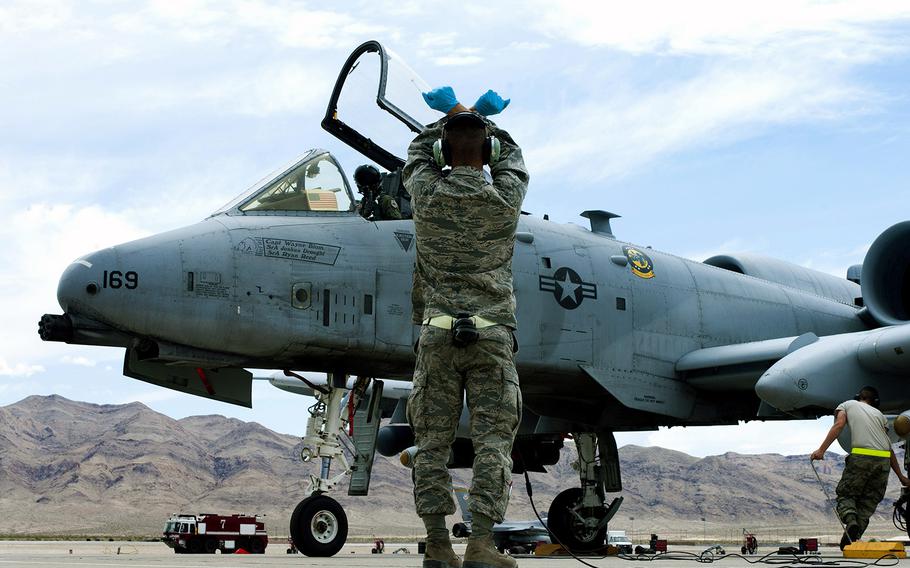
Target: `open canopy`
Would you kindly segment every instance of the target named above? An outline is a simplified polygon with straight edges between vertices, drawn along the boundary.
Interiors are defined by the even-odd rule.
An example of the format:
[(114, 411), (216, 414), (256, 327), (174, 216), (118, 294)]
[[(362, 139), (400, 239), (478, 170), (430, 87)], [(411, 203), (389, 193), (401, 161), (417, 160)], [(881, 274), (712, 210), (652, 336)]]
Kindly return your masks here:
[(368, 41), (354, 50), (343, 66), (335, 85), (322, 124), (323, 128), (371, 160), (392, 172), (403, 165), (408, 144), (425, 126), (441, 117), (426, 106), (420, 93), (430, 91), (430, 86), (399, 57), (376, 41)]

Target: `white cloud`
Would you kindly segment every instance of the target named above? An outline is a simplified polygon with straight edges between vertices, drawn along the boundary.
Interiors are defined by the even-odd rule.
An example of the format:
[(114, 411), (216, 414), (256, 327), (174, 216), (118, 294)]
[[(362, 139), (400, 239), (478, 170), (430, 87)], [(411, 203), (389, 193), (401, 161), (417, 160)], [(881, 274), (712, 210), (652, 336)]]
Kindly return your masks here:
[[(519, 127), (513, 129), (531, 137), (531, 144), (525, 144), (528, 161), (535, 164), (535, 172), (545, 174), (556, 172), (578, 178), (603, 179), (627, 174), (666, 154), (708, 145), (719, 145), (758, 134), (771, 125), (796, 122), (827, 120), (843, 115), (867, 112), (877, 97), (858, 88), (834, 80), (814, 67), (805, 67), (785, 61), (752, 65), (746, 68), (724, 63), (686, 80), (648, 89), (644, 92), (625, 90), (607, 91), (600, 102), (587, 101), (552, 112), (529, 113), (519, 117)], [(849, 106), (860, 100), (862, 105)]]
[(537, 51), (547, 49), (551, 47), (551, 43), (543, 42), (516, 41), (509, 44), (508, 48), (515, 50), (526, 51)]
[(91, 368), (96, 366), (97, 362), (94, 360), (84, 356), (76, 356), (66, 355), (60, 361), (66, 364)]
[[(904, 3), (884, 1), (855, 4), (840, 2), (770, 2), (746, 4), (709, 0), (681, 3), (649, 1), (636, 3), (536, 2), (536, 9), (528, 10), (530, 26), (544, 33), (553, 42), (570, 42), (582, 47), (560, 49), (565, 59), (563, 71), (550, 78), (551, 99), (560, 109), (517, 116), (522, 137), (532, 136), (525, 148), (537, 174), (572, 172), (576, 178), (601, 180), (629, 173), (665, 155), (762, 135), (769, 127), (786, 124), (842, 120), (878, 112), (887, 98), (859, 82), (853, 71), (860, 65), (907, 53), (910, 48), (897, 26), (910, 21), (910, 7)], [(623, 53), (636, 55), (632, 64), (614, 66)], [(649, 81), (642, 82), (638, 62), (658, 72), (644, 74)]]
[(36, 365), (20, 362), (10, 364), (6, 359), (0, 357), (0, 376), (17, 377), (28, 377), (44, 371), (44, 367), (40, 365)]
[[(903, 2), (887, 0), (858, 3), (777, 0), (757, 3), (733, 3), (720, 0), (698, 0), (682, 3), (647, 0), (639, 2), (584, 2), (537, 0), (536, 9), (528, 10), (535, 18), (534, 27), (549, 36), (590, 46), (604, 46), (633, 53), (684, 54), (702, 54), (753, 57), (758, 52), (777, 49), (784, 45), (798, 48), (797, 56), (808, 47), (818, 47), (820, 56), (834, 60), (866, 60), (899, 47), (893, 42), (902, 41), (872, 27), (878, 24), (890, 24), (910, 18), (910, 6)], [(823, 46), (836, 46), (826, 51)]]

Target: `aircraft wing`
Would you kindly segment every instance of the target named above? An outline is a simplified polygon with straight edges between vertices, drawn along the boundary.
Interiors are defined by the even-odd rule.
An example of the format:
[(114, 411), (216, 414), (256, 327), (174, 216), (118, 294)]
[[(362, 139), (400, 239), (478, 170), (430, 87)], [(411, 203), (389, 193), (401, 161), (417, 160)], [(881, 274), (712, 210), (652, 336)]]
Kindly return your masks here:
[(689, 352), (676, 362), (676, 371), (686, 379), (686, 383), (697, 389), (714, 390), (753, 390), (755, 382), (755, 370), (758, 365), (767, 368), (790, 353), (820, 339), (812, 332), (796, 337), (788, 337), (745, 343), (705, 348)]
[(910, 373), (910, 324), (899, 324), (868, 330), (819, 337), (812, 333), (791, 337), (733, 345), (706, 348), (690, 352), (677, 360), (676, 369), (684, 384), (698, 390), (713, 391), (754, 390), (763, 402), (757, 417), (767, 418), (784, 413), (796, 415), (805, 410), (825, 414), (869, 383), (879, 389), (885, 411), (901, 411), (905, 409), (887, 407), (889, 400), (900, 399), (902, 386)]

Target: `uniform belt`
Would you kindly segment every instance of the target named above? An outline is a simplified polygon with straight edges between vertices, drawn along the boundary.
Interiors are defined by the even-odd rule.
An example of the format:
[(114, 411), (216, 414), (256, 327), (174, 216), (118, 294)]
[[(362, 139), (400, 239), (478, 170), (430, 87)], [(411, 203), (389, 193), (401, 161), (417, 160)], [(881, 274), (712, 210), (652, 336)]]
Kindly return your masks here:
[(854, 447), (851, 451), (852, 454), (864, 455), (877, 457), (890, 458), (891, 454), (891, 450), (880, 450)]
[[(434, 316), (423, 321), (423, 325), (429, 325), (447, 330), (452, 329), (454, 322), (457, 318), (447, 315)], [(474, 324), (477, 329), (481, 329), (497, 325), (497, 323), (478, 316), (473, 316), (469, 319), (473, 320)]]

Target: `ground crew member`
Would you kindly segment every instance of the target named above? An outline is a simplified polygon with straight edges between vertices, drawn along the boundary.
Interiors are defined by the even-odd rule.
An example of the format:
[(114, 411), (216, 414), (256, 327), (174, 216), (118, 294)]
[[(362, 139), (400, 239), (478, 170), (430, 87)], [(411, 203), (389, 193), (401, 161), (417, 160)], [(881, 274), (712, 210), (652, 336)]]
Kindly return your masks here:
[[(520, 421), (521, 399), (514, 359), (515, 300), (512, 285), (511, 264), (515, 233), (528, 180), (520, 149), (509, 135), (484, 117), (500, 112), (509, 103), (491, 90), (484, 94), (470, 111), (458, 102), (450, 86), (423, 95), (429, 105), (447, 116), (428, 127), (410, 144), (403, 183), (412, 196), (416, 238), (416, 261), (412, 297), (414, 322), (422, 325), (408, 413), (417, 446), (413, 470), (416, 509), (428, 530), (424, 568), (456, 568), (462, 565), (451, 546), (444, 517), (456, 512), (447, 465), (465, 395), (471, 418), (470, 425), (475, 456), (468, 504), (474, 520), (464, 559), (464, 568), (515, 568), (516, 561), (494, 549), (491, 526), (504, 519), (511, 483), (511, 448)], [(492, 184), (484, 178), (484, 162), (490, 165)], [(444, 172), (440, 160), (452, 167)]]
[(370, 220), (380, 220), (403, 219), (397, 203), (393, 197), (381, 191), (381, 175), (377, 168), (369, 164), (360, 166), (355, 170), (354, 177), (355, 183), (362, 197), (357, 210), (363, 218)]
[(835, 421), (820, 447), (810, 455), (810, 460), (823, 460), (825, 452), (846, 426), (850, 427), (852, 451), (846, 459), (846, 466), (836, 490), (837, 500), (837, 512), (846, 529), (840, 543), (841, 550), (851, 542), (859, 540), (867, 527), (871, 516), (885, 495), (890, 467), (897, 475), (902, 485), (910, 485), (910, 480), (903, 473), (891, 448), (891, 443), (887, 433), (887, 420), (878, 409), (880, 404), (878, 390), (871, 386), (864, 386), (854, 399), (840, 404), (835, 410)]

